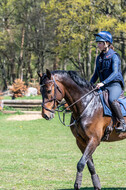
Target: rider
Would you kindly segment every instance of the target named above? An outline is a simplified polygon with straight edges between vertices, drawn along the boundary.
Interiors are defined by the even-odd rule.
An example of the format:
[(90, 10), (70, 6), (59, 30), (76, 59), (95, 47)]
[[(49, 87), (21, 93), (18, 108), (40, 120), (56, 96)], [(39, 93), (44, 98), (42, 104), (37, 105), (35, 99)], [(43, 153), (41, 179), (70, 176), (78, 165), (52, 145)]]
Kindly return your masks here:
[(100, 51), (100, 53), (97, 58), (96, 61), (96, 66), (95, 71), (92, 77), (90, 82), (93, 83), (95, 83), (99, 77), (100, 81), (96, 86), (99, 90), (99, 88), (104, 86), (104, 88), (108, 90), (109, 94), (109, 102), (112, 110), (119, 121), (119, 126), (115, 129), (119, 132), (126, 132), (126, 126), (125, 121), (122, 114), (120, 106), (117, 100), (119, 97), (124, 87), (124, 82), (123, 77), (121, 71), (121, 61), (119, 56), (113, 49), (112, 43), (113, 41), (111, 33), (110, 33), (107, 31), (102, 31), (97, 34), (95, 34), (97, 45)]

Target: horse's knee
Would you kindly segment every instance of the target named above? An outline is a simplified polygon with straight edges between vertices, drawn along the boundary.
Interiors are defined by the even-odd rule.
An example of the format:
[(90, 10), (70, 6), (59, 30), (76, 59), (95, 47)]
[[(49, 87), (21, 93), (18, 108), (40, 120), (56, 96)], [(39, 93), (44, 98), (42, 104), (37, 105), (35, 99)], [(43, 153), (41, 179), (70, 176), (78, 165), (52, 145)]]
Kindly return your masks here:
[(84, 168), (85, 164), (86, 163), (84, 163), (80, 161), (79, 161), (77, 165), (77, 170), (78, 172), (82, 172)]

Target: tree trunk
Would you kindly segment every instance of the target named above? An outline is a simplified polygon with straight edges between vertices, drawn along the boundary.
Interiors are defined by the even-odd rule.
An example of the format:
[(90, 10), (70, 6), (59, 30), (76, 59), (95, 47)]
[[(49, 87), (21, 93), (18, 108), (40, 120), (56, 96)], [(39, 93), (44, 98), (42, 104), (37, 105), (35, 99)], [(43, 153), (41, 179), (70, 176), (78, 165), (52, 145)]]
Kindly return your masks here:
[(28, 73), (30, 74), (30, 78), (33, 78), (33, 74), (30, 63), (31, 61), (31, 53), (28, 53), (28, 59), (27, 63), (28, 69)]
[(65, 59), (62, 63), (62, 68), (60, 69), (65, 70), (66, 70), (67, 63)]
[(53, 70), (57, 70), (58, 66), (59, 59), (57, 55), (56, 56), (53, 63)]
[(40, 61), (41, 59), (41, 70), (43, 74), (44, 71), (44, 67), (45, 61), (44, 52), (42, 52), (41, 57)]
[[(121, 49), (122, 57), (121, 55), (122, 61), (122, 72), (125, 83), (126, 85), (126, 60), (125, 62), (126, 58), (125, 51), (125, 47), (126, 43), (125, 45), (125, 39), (123, 35), (123, 33), (121, 33)], [(126, 91), (126, 86), (125, 89)]]
[(0, 58), (0, 62), (1, 66), (0, 64), (1, 68), (2, 75), (3, 83), (3, 90), (7, 90), (7, 86), (6, 73), (5, 69), (4, 64), (1, 59), (1, 56)]
[[(15, 58), (13, 58), (11, 60), (11, 76), (10, 74), (11, 78), (10, 76), (11, 80), (11, 83), (13, 83), (16, 78), (16, 73), (15, 68), (16, 70), (15, 65)], [(13, 57), (13, 55), (11, 56)]]
[(20, 54), (18, 66), (17, 77), (18, 78), (20, 78), (20, 80), (22, 76), (23, 62), (23, 49), (24, 45), (25, 31), (25, 26), (23, 23), (22, 34), (21, 45), (21, 49)]
[(89, 80), (91, 75), (91, 45), (90, 45), (89, 49), (87, 44), (85, 49), (86, 55), (86, 79)]

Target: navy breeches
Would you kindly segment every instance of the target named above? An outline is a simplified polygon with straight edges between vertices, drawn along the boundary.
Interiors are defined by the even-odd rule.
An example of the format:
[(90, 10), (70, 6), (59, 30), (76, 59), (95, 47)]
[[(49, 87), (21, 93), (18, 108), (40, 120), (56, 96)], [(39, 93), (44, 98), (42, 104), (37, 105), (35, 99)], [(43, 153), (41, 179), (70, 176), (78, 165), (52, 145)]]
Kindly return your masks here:
[(109, 96), (108, 97), (110, 105), (113, 101), (118, 99), (122, 92), (122, 88), (120, 83), (118, 82), (114, 82), (112, 83), (107, 86), (105, 86), (105, 89), (109, 90), (108, 91)]

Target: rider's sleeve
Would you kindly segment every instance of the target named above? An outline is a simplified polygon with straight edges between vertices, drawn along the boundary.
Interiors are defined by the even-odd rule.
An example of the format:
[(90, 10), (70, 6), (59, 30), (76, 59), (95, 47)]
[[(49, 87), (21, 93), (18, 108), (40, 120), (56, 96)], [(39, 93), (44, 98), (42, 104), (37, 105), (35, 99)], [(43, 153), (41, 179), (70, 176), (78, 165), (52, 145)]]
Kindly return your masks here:
[(94, 84), (96, 82), (98, 78), (97, 68), (96, 66), (95, 71), (90, 81), (90, 82)]
[(113, 81), (113, 80), (118, 74), (118, 68), (120, 61), (117, 55), (115, 53), (112, 57), (112, 72), (108, 78), (107, 78), (103, 81), (102, 82), (102, 83), (107, 84), (112, 81)]

